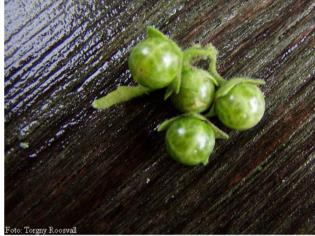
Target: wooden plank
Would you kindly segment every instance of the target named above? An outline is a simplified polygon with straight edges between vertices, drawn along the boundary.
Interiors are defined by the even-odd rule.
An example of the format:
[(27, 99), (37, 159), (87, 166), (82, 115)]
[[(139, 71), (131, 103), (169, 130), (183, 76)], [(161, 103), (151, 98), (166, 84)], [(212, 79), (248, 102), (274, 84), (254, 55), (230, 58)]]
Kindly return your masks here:
[[(5, 1), (5, 225), (20, 228), (24, 226), (66, 228), (77, 226), (78, 233), (315, 233), (315, 170), (314, 129), (315, 99), (314, 94), (315, 78), (315, 2), (311, 0), (290, 1), (284, 0), (240, 1), (206, 0), (144, 1), (140, 0), (128, 1), (32, 1), (26, 4), (22, 0)], [(263, 120), (253, 129), (240, 133), (224, 129), (232, 137), (227, 141), (217, 141), (213, 156), (206, 167), (183, 167), (170, 159), (164, 150), (164, 136), (153, 129), (165, 119), (174, 116), (176, 112), (169, 102), (162, 102), (162, 91), (121, 105), (104, 112), (95, 111), (91, 106), (93, 100), (113, 90), (116, 86), (134, 84), (127, 67), (127, 60), (129, 49), (144, 37), (146, 25), (154, 25), (175, 39), (181, 47), (185, 48), (195, 43), (207, 44), (211, 42), (219, 49), (218, 71), (227, 78), (243, 75), (265, 79), (267, 84), (262, 88), (266, 96), (267, 109)], [(29, 148), (20, 148), (23, 142), (29, 144)], [(214, 119), (215, 123), (222, 127), (218, 121)]]

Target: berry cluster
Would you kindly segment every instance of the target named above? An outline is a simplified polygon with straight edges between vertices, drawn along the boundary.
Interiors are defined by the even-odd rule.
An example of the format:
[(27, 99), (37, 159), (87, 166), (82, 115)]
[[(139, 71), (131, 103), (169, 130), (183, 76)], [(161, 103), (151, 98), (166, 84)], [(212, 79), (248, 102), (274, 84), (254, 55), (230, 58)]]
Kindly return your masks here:
[[(157, 131), (166, 131), (166, 147), (169, 154), (172, 158), (185, 165), (195, 165), (202, 164), (206, 165), (215, 145), (215, 139), (227, 139), (229, 136), (207, 119), (216, 116), (226, 126), (232, 129), (243, 131), (253, 127), (260, 121), (264, 113), (265, 107), (264, 95), (257, 86), (264, 84), (263, 80), (240, 77), (225, 80), (218, 73), (216, 68), (217, 52), (214, 46), (210, 44), (204, 47), (196, 45), (182, 51), (175, 42), (153, 27), (147, 27), (147, 37), (133, 48), (128, 59), (128, 64), (132, 77), (140, 85), (136, 86), (121, 86), (107, 95), (93, 102), (92, 106), (97, 109), (106, 109), (114, 105), (151, 92), (158, 89), (166, 88), (164, 99), (170, 99), (175, 108), (183, 114), (165, 121), (157, 127)], [(206, 60), (210, 60), (208, 70), (199, 68), (194, 64), (199, 60)]]

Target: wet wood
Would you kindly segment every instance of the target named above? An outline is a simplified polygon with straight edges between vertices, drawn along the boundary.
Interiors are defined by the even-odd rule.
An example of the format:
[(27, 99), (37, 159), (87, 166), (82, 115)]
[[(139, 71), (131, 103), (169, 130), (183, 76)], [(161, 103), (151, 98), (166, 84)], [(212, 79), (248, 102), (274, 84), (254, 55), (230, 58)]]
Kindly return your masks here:
[[(163, 1), (33, 1), (29, 3), (14, 0), (5, 2), (5, 226), (22, 228), (28, 226), (40, 228), (51, 226), (58, 228), (70, 228), (76, 225), (78, 233), (296, 233), (315, 233), (315, 119), (315, 56), (315, 2), (311, 0), (301, 0), (225, 1), (221, 0)], [(196, 43), (206, 44), (212, 42), (219, 50), (219, 72), (227, 78), (239, 75), (245, 75), (266, 80), (266, 85), (262, 88), (266, 96), (267, 109), (264, 118), (255, 128), (242, 133), (226, 130), (231, 137), (228, 141), (218, 141), (209, 164), (203, 167), (184, 167), (173, 161), (166, 154), (163, 135), (153, 130), (160, 122), (176, 114), (171, 105), (163, 100), (160, 92), (118, 106), (104, 112), (95, 111), (91, 106), (93, 100), (113, 90), (116, 86), (134, 84), (127, 69), (127, 58), (130, 48), (144, 37), (146, 25), (154, 25), (173, 38), (184, 48)]]

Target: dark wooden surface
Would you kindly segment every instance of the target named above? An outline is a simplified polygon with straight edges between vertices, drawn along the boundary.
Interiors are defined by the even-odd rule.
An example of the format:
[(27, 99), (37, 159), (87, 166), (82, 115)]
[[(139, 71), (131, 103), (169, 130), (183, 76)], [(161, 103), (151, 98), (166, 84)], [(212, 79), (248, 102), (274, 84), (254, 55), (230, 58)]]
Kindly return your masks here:
[[(120, 1), (31, 1), (5, 0), (5, 225), (13, 227), (46, 227), (67, 228), (75, 226), (80, 233), (315, 233), (315, 135), (314, 131), (315, 95), (315, 4), (314, 0), (271, 0), (225, 1), (221, 0), (163, 1), (126, 0)], [(184, 167), (173, 161), (166, 154), (163, 135), (154, 131), (155, 126), (176, 114), (171, 105), (162, 101), (162, 93), (157, 92), (147, 97), (138, 99), (102, 112), (92, 109), (91, 104), (94, 99), (111, 91), (118, 85), (134, 84), (127, 69), (127, 58), (130, 48), (144, 37), (146, 25), (154, 25), (177, 41), (184, 48), (196, 43), (206, 44), (211, 41), (219, 50), (219, 72), (227, 78), (238, 75), (245, 75), (267, 80), (264, 88), (267, 108), (264, 118), (255, 128), (241, 133), (227, 130), (231, 138), (227, 141), (218, 141), (209, 164), (203, 167)], [(29, 148), (24, 149), (19, 146), (21, 142), (29, 143)]]

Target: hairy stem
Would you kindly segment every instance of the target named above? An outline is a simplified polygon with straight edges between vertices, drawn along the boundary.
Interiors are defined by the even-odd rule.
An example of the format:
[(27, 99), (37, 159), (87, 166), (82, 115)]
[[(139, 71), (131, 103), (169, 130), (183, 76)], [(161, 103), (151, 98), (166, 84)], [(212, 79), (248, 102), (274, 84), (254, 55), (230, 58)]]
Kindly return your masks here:
[(189, 48), (184, 51), (184, 64), (186, 65), (190, 65), (194, 63), (196, 61), (202, 59), (210, 59), (208, 70), (211, 75), (213, 76), (220, 86), (221, 86), (226, 82), (220, 74), (218, 73), (216, 68), (217, 64), (217, 55), (218, 53), (216, 49), (212, 44), (209, 44), (205, 47), (201, 47), (200, 45), (196, 45)]

